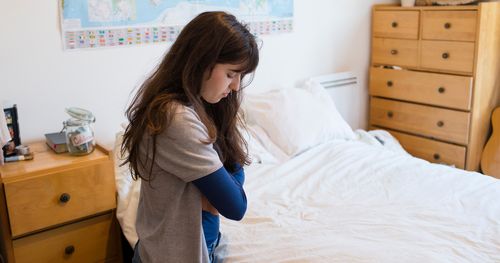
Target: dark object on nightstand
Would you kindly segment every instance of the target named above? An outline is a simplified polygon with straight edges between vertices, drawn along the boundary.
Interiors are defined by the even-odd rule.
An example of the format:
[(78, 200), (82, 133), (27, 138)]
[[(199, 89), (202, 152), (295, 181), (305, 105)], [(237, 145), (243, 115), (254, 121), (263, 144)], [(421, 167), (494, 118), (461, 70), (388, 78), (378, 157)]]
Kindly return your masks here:
[(12, 107), (3, 109), (5, 114), (7, 126), (9, 130), (12, 140), (8, 143), (1, 149), (3, 149), (4, 157), (6, 157), (16, 155), (15, 148), (16, 146), (21, 145), (20, 134), (19, 130), (18, 117), (17, 107), (15, 103)]

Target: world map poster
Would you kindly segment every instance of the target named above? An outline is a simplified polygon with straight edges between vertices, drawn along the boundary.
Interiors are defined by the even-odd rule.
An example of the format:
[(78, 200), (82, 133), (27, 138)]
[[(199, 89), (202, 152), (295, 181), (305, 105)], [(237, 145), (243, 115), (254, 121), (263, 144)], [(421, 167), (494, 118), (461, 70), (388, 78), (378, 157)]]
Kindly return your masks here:
[(68, 50), (77, 49), (91, 49), (107, 47), (130, 46), (174, 41), (180, 32), (183, 26), (200, 13), (207, 11), (224, 11), (234, 14), (239, 20), (248, 25), (251, 32), (256, 35), (273, 34), (291, 32), (293, 28), (293, 0), (59, 0), (62, 36), (64, 49)]

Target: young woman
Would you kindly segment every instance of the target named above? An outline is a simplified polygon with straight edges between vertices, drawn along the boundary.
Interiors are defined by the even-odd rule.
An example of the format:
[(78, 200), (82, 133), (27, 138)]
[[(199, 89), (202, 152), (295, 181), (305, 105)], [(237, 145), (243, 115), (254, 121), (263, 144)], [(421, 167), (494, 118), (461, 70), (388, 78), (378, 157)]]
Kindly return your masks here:
[(139, 239), (134, 251), (134, 262), (213, 262), (213, 252), (219, 240), (219, 213), (229, 219), (241, 220), (246, 210), (246, 197), (243, 188), (244, 175), (242, 166), (249, 163), (245, 142), (237, 128), (241, 98), (240, 90), (243, 77), (255, 71), (259, 60), (258, 48), (254, 36), (232, 15), (222, 12), (207, 12), (199, 15), (186, 25), (158, 67), (140, 88), (126, 112), (129, 124), (125, 132), (122, 153), (128, 152), (126, 161), (129, 165), (134, 179), (142, 178), (141, 191), (136, 226)]

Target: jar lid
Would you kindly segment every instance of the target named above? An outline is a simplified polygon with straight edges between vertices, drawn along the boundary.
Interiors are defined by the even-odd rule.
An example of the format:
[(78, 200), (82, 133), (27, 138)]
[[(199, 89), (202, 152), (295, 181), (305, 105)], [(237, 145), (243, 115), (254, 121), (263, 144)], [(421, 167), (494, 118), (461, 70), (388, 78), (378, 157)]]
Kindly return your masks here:
[(75, 107), (69, 107), (71, 108), (66, 108), (65, 111), (72, 117), (76, 119), (84, 121), (93, 122), (95, 121), (95, 118), (93, 114), (89, 111), (81, 108)]
[(85, 126), (89, 124), (90, 123), (89, 121), (77, 119), (72, 118), (62, 122), (64, 126), (65, 127), (69, 127), (67, 126), (76, 127)]

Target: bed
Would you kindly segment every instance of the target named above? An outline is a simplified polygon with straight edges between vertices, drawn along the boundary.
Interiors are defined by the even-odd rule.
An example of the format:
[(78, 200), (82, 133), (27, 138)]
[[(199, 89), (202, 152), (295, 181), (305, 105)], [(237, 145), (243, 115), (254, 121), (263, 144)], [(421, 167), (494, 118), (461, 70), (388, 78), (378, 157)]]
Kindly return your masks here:
[[(409, 155), (389, 133), (381, 130), (369, 131), (351, 129), (336, 110), (333, 102), (321, 87), (311, 82), (306, 82), (303, 87), (280, 89), (258, 94), (248, 94), (243, 107), (247, 124), (245, 128), (252, 164), (245, 168), (246, 176), (245, 188), (248, 199), (248, 210), (243, 220), (239, 222), (222, 219), (221, 224), (222, 239), (215, 253), (220, 262), (500, 262), (500, 180), (478, 173), (465, 171), (441, 164), (433, 164)], [(134, 226), (140, 182), (131, 181), (126, 167), (116, 166), (118, 197), (117, 216), (127, 239), (132, 246), (137, 240)], [(117, 146), (121, 142), (118, 133)]]

